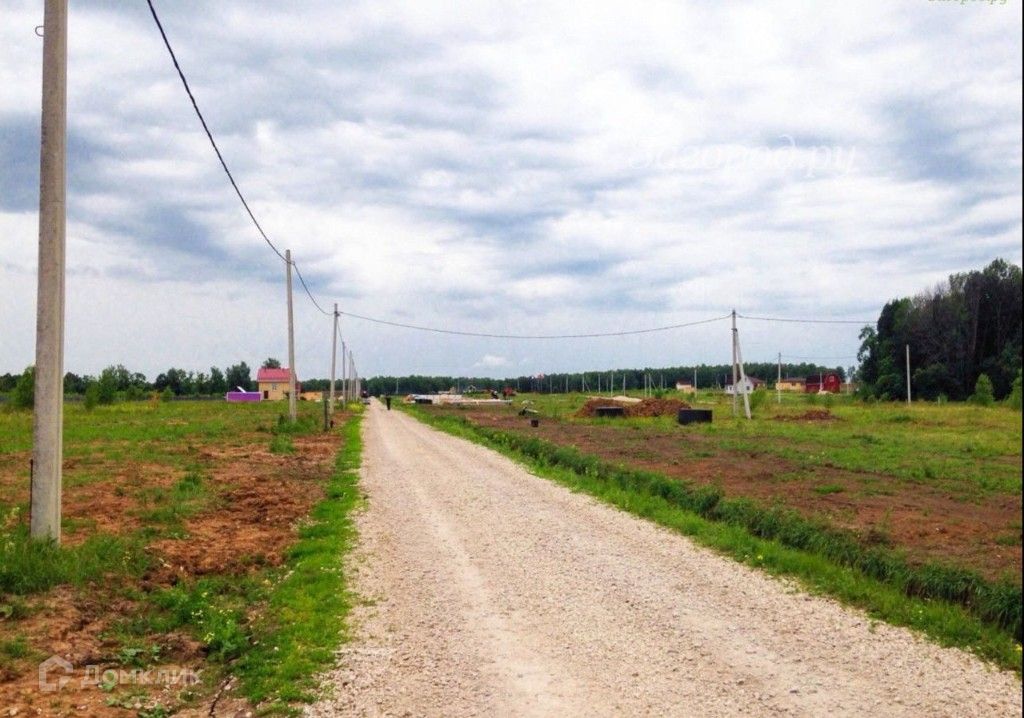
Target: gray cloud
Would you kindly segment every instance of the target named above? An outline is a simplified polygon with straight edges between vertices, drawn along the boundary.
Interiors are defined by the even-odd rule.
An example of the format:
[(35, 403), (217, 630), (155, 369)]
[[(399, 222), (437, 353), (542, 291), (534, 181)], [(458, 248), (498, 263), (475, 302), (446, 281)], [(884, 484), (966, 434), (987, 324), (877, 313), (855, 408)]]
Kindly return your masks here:
[[(889, 297), (1001, 255), (1020, 262), (1021, 51), (1019, 6), (951, 13), (933, 3), (815, 7), (797, 3), (685, 12), (654, 5), (640, 11), (596, 3), (584, 17), (555, 5), (517, 8), (475, 5), (456, 13), (422, 4), (189, 2), (157, 4), (202, 108), (254, 211), (279, 247), (293, 249), (306, 278), (325, 304), (415, 323), (526, 333), (672, 323), (740, 305), (750, 313), (869, 315)], [(214, 290), (233, 308), (215, 312), (203, 332), (186, 332), (193, 356), (266, 353), (281, 339), (236, 330), (278, 315), (282, 269), (239, 207), (193, 115), (144, 5), (91, 0), (73, 5), (69, 99), (69, 254), (76, 262), (69, 303), (130, 294), (134, 321), (183, 322), (190, 312), (208, 315)], [(0, 76), (7, 98), (0, 110), (0, 235), (18, 244), (0, 269), (0, 306), (25, 307), (34, 300), (23, 269), (32, 266), (38, 167), (38, 8), (27, 1), (14, 3), (0, 35)], [(403, 357), (467, 368), (483, 356), (556, 363), (654, 363), (602, 343), (582, 356), (577, 349), (511, 353), (508, 348), (448, 340), (427, 349), (428, 339), (352, 322), (352, 340), (363, 347), (366, 371), (401, 372)], [(151, 371), (168, 363), (161, 351), (134, 346), (106, 360), (95, 346), (77, 343), (68, 362), (122, 361)], [(13, 311), (0, 317), (11, 340), (0, 343), (0, 367), (16, 366), (31, 354), (31, 324)], [(785, 334), (797, 354), (814, 354), (814, 345), (855, 344), (855, 333)], [(699, 350), (681, 334), (657, 345), (688, 353), (673, 360), (720, 360), (720, 347)], [(173, 289), (182, 311), (168, 319), (162, 292)], [(94, 325), (98, 342), (117, 347), (117, 337)], [(308, 327), (319, 327), (316, 312), (299, 303)]]

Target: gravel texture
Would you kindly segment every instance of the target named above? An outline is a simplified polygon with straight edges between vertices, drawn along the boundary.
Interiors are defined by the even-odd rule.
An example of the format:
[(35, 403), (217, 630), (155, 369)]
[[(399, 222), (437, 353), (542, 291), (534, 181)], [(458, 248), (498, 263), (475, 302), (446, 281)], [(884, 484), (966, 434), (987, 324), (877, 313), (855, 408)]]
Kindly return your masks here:
[(875, 623), (861, 613), (817, 597), (692, 544), (688, 539), (540, 478), (494, 452), (439, 432), (374, 402), (364, 425), (365, 446), (361, 485), (369, 501), (357, 518), (361, 543), (349, 563), (356, 592), (365, 602), (354, 611), (354, 640), (340, 653), (338, 668), (326, 677), (325, 699), (307, 709), (307, 716), (619, 716), (624, 715), (743, 716), (1021, 716), (1021, 683), (1015, 675), (996, 670), (962, 651), (940, 648), (905, 630)]

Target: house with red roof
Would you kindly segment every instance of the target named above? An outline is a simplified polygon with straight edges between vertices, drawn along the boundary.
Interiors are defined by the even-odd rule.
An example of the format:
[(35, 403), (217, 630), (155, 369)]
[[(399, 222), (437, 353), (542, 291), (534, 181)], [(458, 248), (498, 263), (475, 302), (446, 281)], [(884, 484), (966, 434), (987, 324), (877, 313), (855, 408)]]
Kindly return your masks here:
[[(277, 368), (261, 367), (257, 372), (256, 380), (260, 394), (263, 400), (284, 400), (288, 398), (289, 391), (290, 369), (286, 367)], [(297, 397), (301, 392), (301, 387), (296, 378), (296, 385)]]

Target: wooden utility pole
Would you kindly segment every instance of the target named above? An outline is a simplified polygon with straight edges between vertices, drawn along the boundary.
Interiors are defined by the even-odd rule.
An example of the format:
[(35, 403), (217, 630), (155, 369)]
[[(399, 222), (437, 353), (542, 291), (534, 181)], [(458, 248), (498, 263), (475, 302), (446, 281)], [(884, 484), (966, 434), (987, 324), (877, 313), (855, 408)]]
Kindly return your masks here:
[(61, 531), (64, 321), (65, 289), (66, 187), (66, 87), (67, 65), (67, 0), (46, 0), (44, 16), (38, 257), (38, 279), (32, 461), (30, 499), (30, 533), (33, 538), (60, 541)]
[(338, 328), (339, 315), (337, 303), (334, 304), (333, 321), (332, 344), (331, 371), (331, 376), (328, 401), (330, 414), (334, 414), (335, 396), (336, 372), (337, 346)]
[(285, 252), (286, 270), (287, 298), (288, 330), (289, 389), (289, 415), (292, 422), (297, 420), (297, 395), (294, 341), (293, 303), (292, 288), (292, 265), (290, 249)]

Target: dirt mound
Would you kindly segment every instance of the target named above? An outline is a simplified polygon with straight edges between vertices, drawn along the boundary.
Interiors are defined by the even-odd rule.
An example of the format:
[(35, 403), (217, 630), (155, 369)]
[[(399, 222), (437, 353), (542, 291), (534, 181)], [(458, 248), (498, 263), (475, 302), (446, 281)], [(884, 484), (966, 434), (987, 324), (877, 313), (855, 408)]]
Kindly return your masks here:
[(690, 405), (685, 402), (673, 399), (662, 399), (649, 398), (636, 402), (622, 402), (609, 399), (589, 399), (574, 416), (582, 418), (597, 417), (597, 408), (612, 406), (623, 407), (625, 417), (654, 417), (670, 415), (676, 415), (680, 409), (690, 408)]
[(777, 420), (784, 421), (828, 422), (838, 420), (839, 418), (826, 409), (814, 409), (805, 411), (802, 415), (786, 415), (777, 417)]

